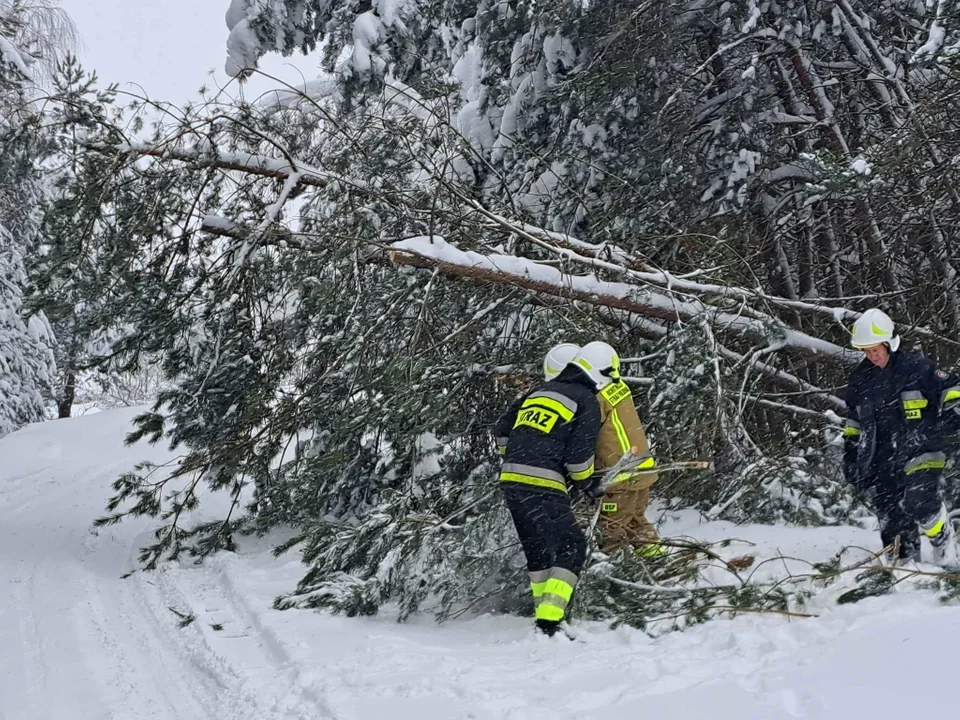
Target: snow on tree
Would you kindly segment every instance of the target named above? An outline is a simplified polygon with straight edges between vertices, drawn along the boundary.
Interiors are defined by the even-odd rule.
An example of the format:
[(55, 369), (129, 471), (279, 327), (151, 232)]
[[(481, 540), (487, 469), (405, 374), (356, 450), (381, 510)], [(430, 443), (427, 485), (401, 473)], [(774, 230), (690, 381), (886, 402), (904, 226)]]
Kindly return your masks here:
[(57, 63), (67, 55), (77, 43), (76, 29), (67, 13), (52, 0), (0, 0), (0, 59), (4, 68), (0, 74), (5, 78), (0, 83), (0, 87), (22, 87), (24, 82), (41, 86), (52, 74)]
[[(109, 307), (103, 302), (102, 289), (89, 283), (103, 246), (116, 240), (115, 206), (110, 202), (98, 180), (116, 169), (116, 162), (84, 151), (77, 138), (89, 141), (106, 138), (117, 141), (124, 137), (113, 123), (120, 122), (120, 113), (114, 106), (115, 88), (97, 89), (95, 76), (88, 75), (72, 57), (58, 64), (51, 78), (51, 100), (44, 105), (44, 182), (46, 190), (38, 208), (40, 245), (27, 267), (32, 291), (27, 304), (47, 316), (56, 335), (55, 353), (58, 370), (55, 393), (59, 417), (69, 417), (79, 385), (94, 385), (106, 396), (122, 375), (111, 361), (112, 347), (126, 332), (112, 323)], [(142, 375), (140, 367), (132, 375)]]
[(72, 27), (59, 9), (43, 1), (27, 3), (20, 0), (1, 0), (0, 5), (0, 436), (44, 417), (44, 397), (53, 379), (52, 334), (43, 313), (28, 315), (23, 303), (27, 277), (25, 271), (25, 256), (36, 248), (37, 226), (34, 210), (42, 191), (37, 165), (44, 151), (37, 137), (38, 115), (29, 103), (63, 43), (70, 42)]
[(52, 381), (53, 359), (50, 349), (52, 334), (42, 317), (34, 316), (25, 320), (22, 305), (22, 287), (26, 280), (23, 268), (23, 260), (15, 237), (0, 224), (0, 435), (5, 435), (28, 423), (42, 420), (44, 416), (44, 391)]

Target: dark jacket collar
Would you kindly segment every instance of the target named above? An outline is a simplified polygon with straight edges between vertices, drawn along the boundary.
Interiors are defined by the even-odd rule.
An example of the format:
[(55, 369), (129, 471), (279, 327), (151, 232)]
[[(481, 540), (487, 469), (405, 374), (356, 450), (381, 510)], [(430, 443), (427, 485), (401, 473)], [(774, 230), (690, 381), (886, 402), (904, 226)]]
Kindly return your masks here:
[(592, 392), (597, 392), (594, 382), (585, 372), (576, 366), (568, 364), (563, 370), (554, 380), (565, 383), (578, 384), (583, 386)]
[(861, 362), (861, 367), (866, 371), (870, 371), (878, 373), (893, 371), (897, 368), (906, 355), (903, 351), (891, 351), (889, 360), (885, 368), (878, 367), (865, 357)]

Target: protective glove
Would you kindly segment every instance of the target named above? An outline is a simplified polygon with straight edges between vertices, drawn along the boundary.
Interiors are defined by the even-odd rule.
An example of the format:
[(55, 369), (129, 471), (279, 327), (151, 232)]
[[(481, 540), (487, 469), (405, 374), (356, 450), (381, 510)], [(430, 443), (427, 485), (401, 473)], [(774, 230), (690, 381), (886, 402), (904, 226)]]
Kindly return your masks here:
[(604, 490), (602, 487), (602, 475), (596, 474), (587, 480), (583, 489), (584, 496), (591, 502), (595, 501), (604, 495)]
[(597, 496), (591, 492), (593, 484), (593, 478), (574, 483), (569, 487), (569, 496), (572, 505), (581, 504), (587, 506), (593, 506), (596, 502)]

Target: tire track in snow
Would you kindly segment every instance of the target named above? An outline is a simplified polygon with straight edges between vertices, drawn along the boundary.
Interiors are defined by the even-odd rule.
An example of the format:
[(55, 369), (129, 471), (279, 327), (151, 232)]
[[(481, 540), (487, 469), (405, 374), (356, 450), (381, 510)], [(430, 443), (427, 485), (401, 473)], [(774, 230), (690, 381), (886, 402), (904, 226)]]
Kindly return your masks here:
[[(93, 538), (88, 525), (97, 513), (102, 490), (126, 466), (108, 464), (97, 472), (76, 473), (67, 479), (52, 472), (49, 482), (17, 483), (13, 493), (3, 493), (10, 502), (0, 508), (0, 587), (9, 598), (0, 598), (9, 615), (17, 614), (17, 637), (11, 637), (9, 622), (4, 621), (0, 695), (4, 706), (18, 709), (12, 717), (82, 719), (206, 720), (254, 717), (257, 713), (232, 701), (229, 684), (197, 673), (182, 657), (174, 629), (169, 631), (147, 607), (133, 584), (119, 579), (131, 546), (110, 531)], [(22, 477), (39, 477), (47, 473), (37, 472)]]
[[(129, 588), (124, 594), (113, 591), (106, 593), (96, 588), (88, 594), (88, 612), (84, 616), (84, 621), (106, 651), (108, 661), (103, 669), (102, 681), (117, 683), (124, 690), (114, 698), (113, 715), (119, 720), (124, 717), (177, 718), (193, 718), (213, 720), (224, 716), (219, 714), (221, 703), (218, 688), (188, 672), (167, 632), (146, 610)], [(149, 688), (151, 701), (148, 705), (139, 697), (144, 688)]]
[[(90, 523), (100, 515), (114, 479), (151, 453), (151, 449), (123, 447), (124, 428), (136, 411), (125, 411), (29, 427), (0, 441), (0, 579), (0, 720), (27, 718), (34, 720), (132, 720), (315, 720), (332, 717), (318, 696), (299, 682), (299, 668), (249, 611), (229, 598), (230, 590), (219, 587), (220, 575), (202, 569), (195, 574), (175, 569), (120, 578), (137, 564), (132, 560), (156, 521), (131, 518), (120, 525), (93, 531)], [(224, 638), (199, 622), (181, 630), (168, 606), (190, 609), (204, 605), (218, 608), (228, 627), (243, 629), (242, 638)]]
[(257, 710), (255, 717), (282, 720), (317, 720), (336, 717), (320, 696), (300, 681), (300, 667), (294, 663), (276, 638), (260, 624), (256, 616), (236, 595), (225, 574), (206, 567), (186, 568), (171, 564), (156, 574), (139, 576), (141, 581), (156, 587), (149, 603), (155, 608), (175, 607), (197, 617), (189, 626), (180, 631), (180, 641), (197, 668), (206, 669), (222, 678), (230, 678), (231, 694), (236, 693)]
[[(168, 650), (147, 623), (137, 622), (140, 610), (130, 602), (115, 571), (118, 545), (109, 542), (93, 549), (87, 523), (92, 519), (82, 510), (90, 505), (87, 495), (99, 477), (78, 473), (68, 479), (19, 487), (13, 498), (19, 501), (0, 510), (0, 546), (5, 557), (0, 562), (0, 584), (14, 588), (9, 600), (2, 600), (9, 613), (18, 615), (18, 638), (3, 637), (3, 704), (18, 709), (11, 717), (50, 718), (139, 718), (162, 720), (192, 718), (213, 720), (202, 690), (191, 686), (189, 677), (182, 677)], [(116, 472), (118, 467), (106, 467), (106, 473)]]

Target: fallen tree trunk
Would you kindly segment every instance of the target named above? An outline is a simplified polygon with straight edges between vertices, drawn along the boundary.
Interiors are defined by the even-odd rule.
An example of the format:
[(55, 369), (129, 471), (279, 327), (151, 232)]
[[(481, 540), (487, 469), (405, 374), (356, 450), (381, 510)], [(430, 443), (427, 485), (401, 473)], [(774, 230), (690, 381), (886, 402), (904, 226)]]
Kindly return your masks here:
[[(473, 280), (477, 282), (515, 287), (552, 298), (582, 302), (603, 309), (625, 311), (633, 320), (630, 325), (652, 340), (666, 335), (668, 324), (705, 317), (720, 329), (766, 340), (764, 329), (758, 321), (745, 319), (703, 304), (678, 301), (645, 288), (633, 287), (620, 283), (606, 283), (589, 277), (565, 275), (553, 268), (512, 256), (488, 256), (460, 251), (438, 238), (431, 239), (441, 257), (406, 246), (430, 239), (419, 238), (392, 244), (385, 250), (379, 249), (367, 259), (371, 262), (434, 270), (449, 278)], [(762, 375), (784, 386), (819, 397), (834, 409), (843, 410), (846, 406), (840, 398), (787, 372), (755, 358), (751, 359), (721, 346), (724, 357), (738, 363), (747, 362)], [(777, 344), (783, 348), (797, 351), (808, 357), (857, 362), (856, 355), (834, 345), (789, 329), (793, 344), (777, 339)], [(208, 216), (202, 221), (201, 230), (213, 234), (243, 241), (249, 236), (249, 231), (222, 218)], [(296, 235), (281, 238), (288, 245), (304, 250), (309, 248), (296, 242)]]
[(592, 276), (568, 275), (553, 267), (539, 264), (524, 258), (506, 255), (486, 255), (457, 249), (438, 237), (421, 237), (395, 242), (388, 247), (389, 259), (395, 264), (438, 270), (441, 274), (453, 277), (465, 277), (500, 285), (507, 285), (603, 307), (618, 309), (652, 319), (670, 323), (707, 318), (711, 324), (728, 333), (735, 333), (776, 346), (810, 360), (827, 360), (844, 365), (853, 365), (860, 361), (859, 354), (782, 325), (776, 326), (729, 312), (694, 300), (681, 300), (653, 290), (624, 283), (601, 281)]

